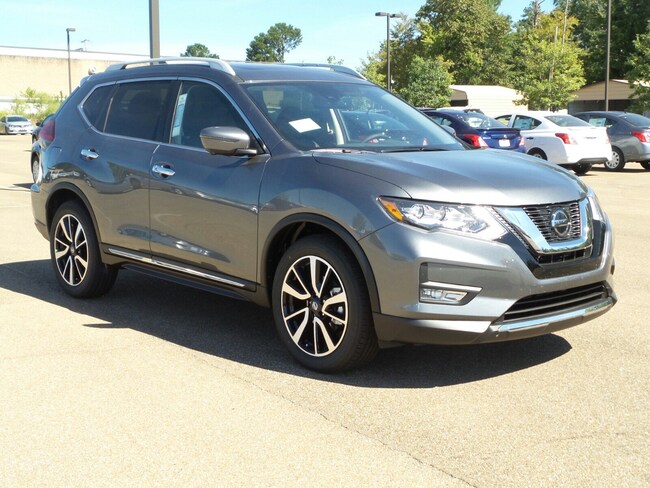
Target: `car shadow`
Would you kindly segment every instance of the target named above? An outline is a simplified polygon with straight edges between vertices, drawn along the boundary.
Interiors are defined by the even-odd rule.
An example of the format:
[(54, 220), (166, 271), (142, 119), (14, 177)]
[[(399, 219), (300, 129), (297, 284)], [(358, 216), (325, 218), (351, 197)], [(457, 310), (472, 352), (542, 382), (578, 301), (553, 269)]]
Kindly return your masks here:
[(324, 381), (371, 388), (422, 388), (441, 387), (478, 381), (511, 373), (551, 361), (571, 351), (571, 345), (560, 336), (550, 335), (524, 340), (502, 343), (466, 346), (405, 346), (382, 350), (371, 364), (363, 368), (336, 375), (324, 375), (302, 368), (287, 352), (277, 337), (270, 311), (245, 301), (234, 300), (126, 270), (120, 271), (115, 287), (103, 297), (85, 300), (75, 299), (64, 293), (57, 284), (49, 259), (1, 264), (0, 269), (0, 287), (59, 306), (95, 319), (84, 326), (110, 331), (114, 329), (129, 328), (199, 352), (264, 369)]

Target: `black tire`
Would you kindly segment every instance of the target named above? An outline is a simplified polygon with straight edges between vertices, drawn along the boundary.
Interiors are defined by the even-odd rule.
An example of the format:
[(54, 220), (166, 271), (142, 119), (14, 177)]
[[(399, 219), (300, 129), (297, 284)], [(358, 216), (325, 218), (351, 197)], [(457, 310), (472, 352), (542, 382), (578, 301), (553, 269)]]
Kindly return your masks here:
[(641, 166), (646, 170), (650, 170), (650, 161), (644, 161), (640, 162)]
[(40, 162), (39, 157), (36, 153), (32, 156), (31, 165), (31, 170), (34, 183), (35, 182), (39, 179), (38, 178), (40, 171)]
[(586, 163), (578, 163), (574, 165), (573, 164), (572, 170), (573, 170), (575, 174), (580, 176), (584, 175), (590, 171), (592, 167), (592, 164)]
[(540, 149), (536, 148), (529, 150), (528, 154), (534, 157), (541, 158), (539, 159), (547, 160), (547, 157), (545, 153)]
[(282, 341), (294, 357), (303, 365), (313, 370), (327, 373), (338, 372), (361, 366), (373, 359), (378, 350), (378, 342), (374, 328), (367, 289), (361, 269), (350, 251), (335, 238), (324, 235), (313, 235), (300, 240), (293, 244), (281, 258), (275, 274), (272, 293), (272, 307), (277, 330)]
[(106, 266), (101, 260), (97, 238), (91, 218), (85, 208), (79, 203), (75, 201), (68, 201), (61, 205), (55, 214), (50, 231), (50, 247), (51, 261), (58, 281), (65, 292), (75, 297), (82, 298), (96, 297), (105, 294), (113, 285), (117, 276), (117, 268)]
[(621, 150), (615, 147), (612, 147), (612, 158), (604, 163), (605, 169), (609, 171), (622, 171), (626, 163), (624, 156)]

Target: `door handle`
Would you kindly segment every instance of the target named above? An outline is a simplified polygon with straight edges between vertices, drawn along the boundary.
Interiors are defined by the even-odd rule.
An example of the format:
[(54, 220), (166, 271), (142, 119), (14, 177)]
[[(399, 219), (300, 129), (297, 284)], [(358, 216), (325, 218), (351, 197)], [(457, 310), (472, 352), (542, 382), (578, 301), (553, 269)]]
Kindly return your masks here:
[(534, 140), (534, 137), (526, 137), (526, 140)]
[(80, 154), (83, 159), (90, 161), (98, 158), (100, 156), (92, 149), (82, 149)]
[(175, 175), (175, 171), (168, 165), (167, 164), (163, 165), (154, 164), (152, 168), (152, 172), (164, 178), (170, 177)]

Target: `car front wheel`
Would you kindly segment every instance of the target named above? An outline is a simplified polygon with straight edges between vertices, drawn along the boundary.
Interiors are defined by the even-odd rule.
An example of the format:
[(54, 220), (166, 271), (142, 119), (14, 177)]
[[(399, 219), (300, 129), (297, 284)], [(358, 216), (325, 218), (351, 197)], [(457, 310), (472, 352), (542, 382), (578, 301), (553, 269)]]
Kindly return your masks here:
[(640, 163), (642, 167), (646, 170), (650, 170), (650, 161), (644, 161)]
[(273, 285), (272, 304), (276, 327), (283, 343), (300, 363), (311, 369), (322, 372), (338, 372), (363, 365), (374, 357), (378, 349), (378, 342), (374, 329), (367, 290), (361, 269), (349, 250), (333, 237), (314, 235), (297, 241), (286, 251), (277, 268)]
[(605, 162), (605, 168), (609, 171), (622, 171), (625, 165), (625, 160), (623, 154), (620, 149), (613, 147), (612, 150), (612, 155), (611, 159)]
[(78, 202), (70, 201), (63, 204), (57, 211), (54, 217), (50, 232), (50, 250), (52, 264), (58, 281), (62, 288), (70, 295), (81, 298), (86, 298), (99, 296), (107, 292), (114, 284), (118, 269), (104, 265), (101, 260), (98, 243), (93, 224), (87, 211)]

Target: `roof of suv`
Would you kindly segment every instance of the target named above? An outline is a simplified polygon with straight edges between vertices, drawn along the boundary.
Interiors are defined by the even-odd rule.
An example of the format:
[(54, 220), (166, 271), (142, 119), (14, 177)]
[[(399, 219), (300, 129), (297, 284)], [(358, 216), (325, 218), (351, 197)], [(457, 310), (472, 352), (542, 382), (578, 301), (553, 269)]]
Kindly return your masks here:
[(202, 66), (224, 72), (238, 78), (242, 81), (259, 81), (266, 80), (270, 81), (289, 80), (325, 80), (340, 81), (342, 76), (356, 78), (360, 80), (366, 80), (361, 74), (350, 68), (338, 65), (311, 63), (282, 64), (278, 63), (230, 62), (212, 58), (170, 57), (120, 63), (109, 66), (105, 71), (116, 72), (120, 70), (133, 69), (137, 67), (154, 67), (163, 70), (173, 69), (177, 70), (182, 65)]

